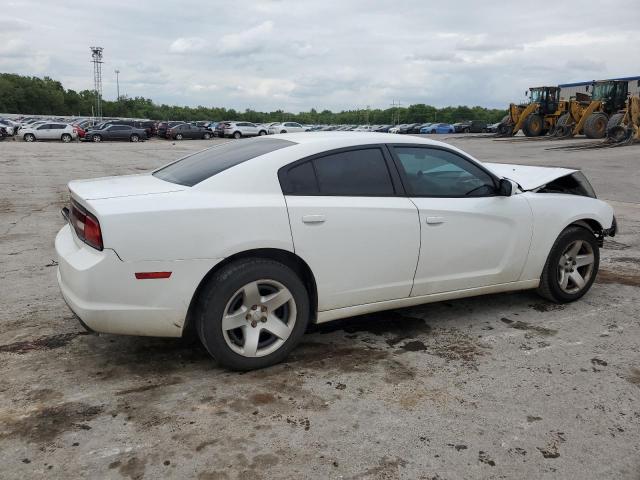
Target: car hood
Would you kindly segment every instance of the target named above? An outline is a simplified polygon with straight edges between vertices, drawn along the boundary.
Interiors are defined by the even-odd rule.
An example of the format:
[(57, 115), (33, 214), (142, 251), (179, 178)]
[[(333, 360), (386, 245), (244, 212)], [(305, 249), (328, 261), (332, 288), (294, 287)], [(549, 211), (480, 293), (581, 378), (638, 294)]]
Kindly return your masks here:
[(68, 186), (72, 194), (83, 200), (93, 200), (133, 196), (165, 193), (181, 191), (187, 187), (170, 183), (160, 179), (150, 174), (136, 174), (138, 175), (115, 176), (84, 180), (76, 180), (69, 182)]
[(578, 170), (555, 167), (545, 167), (509, 164), (487, 163), (482, 163), (496, 175), (515, 181), (524, 191), (532, 190), (545, 185), (556, 179), (570, 175)]

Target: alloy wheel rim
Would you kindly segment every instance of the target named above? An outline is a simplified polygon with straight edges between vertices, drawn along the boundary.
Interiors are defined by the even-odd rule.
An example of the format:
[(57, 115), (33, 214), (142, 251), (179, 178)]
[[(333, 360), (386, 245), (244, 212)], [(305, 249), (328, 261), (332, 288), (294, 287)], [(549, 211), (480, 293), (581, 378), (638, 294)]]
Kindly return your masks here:
[(235, 292), (225, 306), (222, 321), (222, 331), (225, 342), (234, 352), (245, 357), (261, 357), (271, 354), (280, 348), (290, 336), (295, 325), (297, 314), (296, 304), (292, 294), (283, 284), (271, 279), (262, 279), (248, 283)]
[(595, 259), (593, 248), (590, 243), (582, 240), (577, 240), (570, 243), (560, 257), (558, 264), (558, 283), (561, 290), (566, 293), (571, 294), (575, 294), (583, 290), (590, 280), (593, 274), (594, 269)]

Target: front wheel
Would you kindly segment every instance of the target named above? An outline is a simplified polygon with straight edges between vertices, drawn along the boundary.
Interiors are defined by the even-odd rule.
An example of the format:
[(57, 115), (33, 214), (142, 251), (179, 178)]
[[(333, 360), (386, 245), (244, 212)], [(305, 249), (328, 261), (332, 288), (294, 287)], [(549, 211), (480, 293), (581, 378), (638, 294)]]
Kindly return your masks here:
[(282, 361), (299, 342), (307, 326), (310, 311), (308, 293), (302, 281), (294, 271), (284, 264), (268, 259), (253, 258), (235, 261), (214, 274), (199, 296), (195, 318), (197, 333), (204, 346), (220, 365), (235, 370), (245, 371), (267, 367)]
[(176, 139), (174, 140), (181, 140), (183, 139), (183, 135), (179, 133), (177, 134), (176, 134), (174, 138)]
[(93, 135), (92, 137), (92, 141), (97, 143), (102, 141), (102, 137), (99, 135)]
[(34, 142), (36, 139), (34, 135), (32, 134), (25, 134), (23, 138), (24, 138), (24, 141), (29, 142)]
[(203, 137), (205, 140), (209, 140), (211, 138), (211, 134), (209, 133), (204, 133)]
[(579, 226), (570, 226), (561, 233), (554, 244), (549, 255), (542, 274), (537, 292), (543, 297), (556, 303), (566, 303), (574, 301), (582, 297), (591, 287), (597, 274), (599, 266), (599, 247), (596, 237), (589, 229)]
[(240, 139), (242, 136), (241, 132), (238, 131), (234, 133), (233, 136), (236, 139)]
[(139, 135), (135, 134), (132, 134), (130, 138), (130, 141), (133, 142), (138, 142), (139, 140)]
[(267, 132), (263, 130), (262, 129), (259, 133), (259, 136), (263, 136), (267, 134)]

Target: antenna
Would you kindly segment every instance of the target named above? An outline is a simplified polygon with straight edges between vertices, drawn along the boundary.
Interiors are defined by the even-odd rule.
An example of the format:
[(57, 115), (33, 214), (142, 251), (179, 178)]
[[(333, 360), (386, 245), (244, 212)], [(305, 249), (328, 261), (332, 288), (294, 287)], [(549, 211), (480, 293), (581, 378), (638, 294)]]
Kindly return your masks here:
[(92, 54), (92, 62), (94, 66), (94, 89), (96, 96), (96, 104), (95, 113), (96, 117), (102, 120), (102, 107), (101, 103), (102, 97), (102, 78), (103, 48), (101, 47), (90, 47)]

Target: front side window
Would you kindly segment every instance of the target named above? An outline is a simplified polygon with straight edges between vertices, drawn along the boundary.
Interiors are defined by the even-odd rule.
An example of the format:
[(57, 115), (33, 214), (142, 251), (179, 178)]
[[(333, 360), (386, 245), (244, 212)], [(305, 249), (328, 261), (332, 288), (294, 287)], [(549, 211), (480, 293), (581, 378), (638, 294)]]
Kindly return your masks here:
[(44, 124), (40, 126), (36, 129), (41, 130), (50, 129), (51, 127), (51, 125), (49, 124)]
[(492, 177), (478, 166), (457, 154), (446, 150), (432, 148), (412, 147), (393, 147), (400, 162), (409, 196), (432, 197), (451, 197), (488, 196), (495, 194), (495, 185)]

